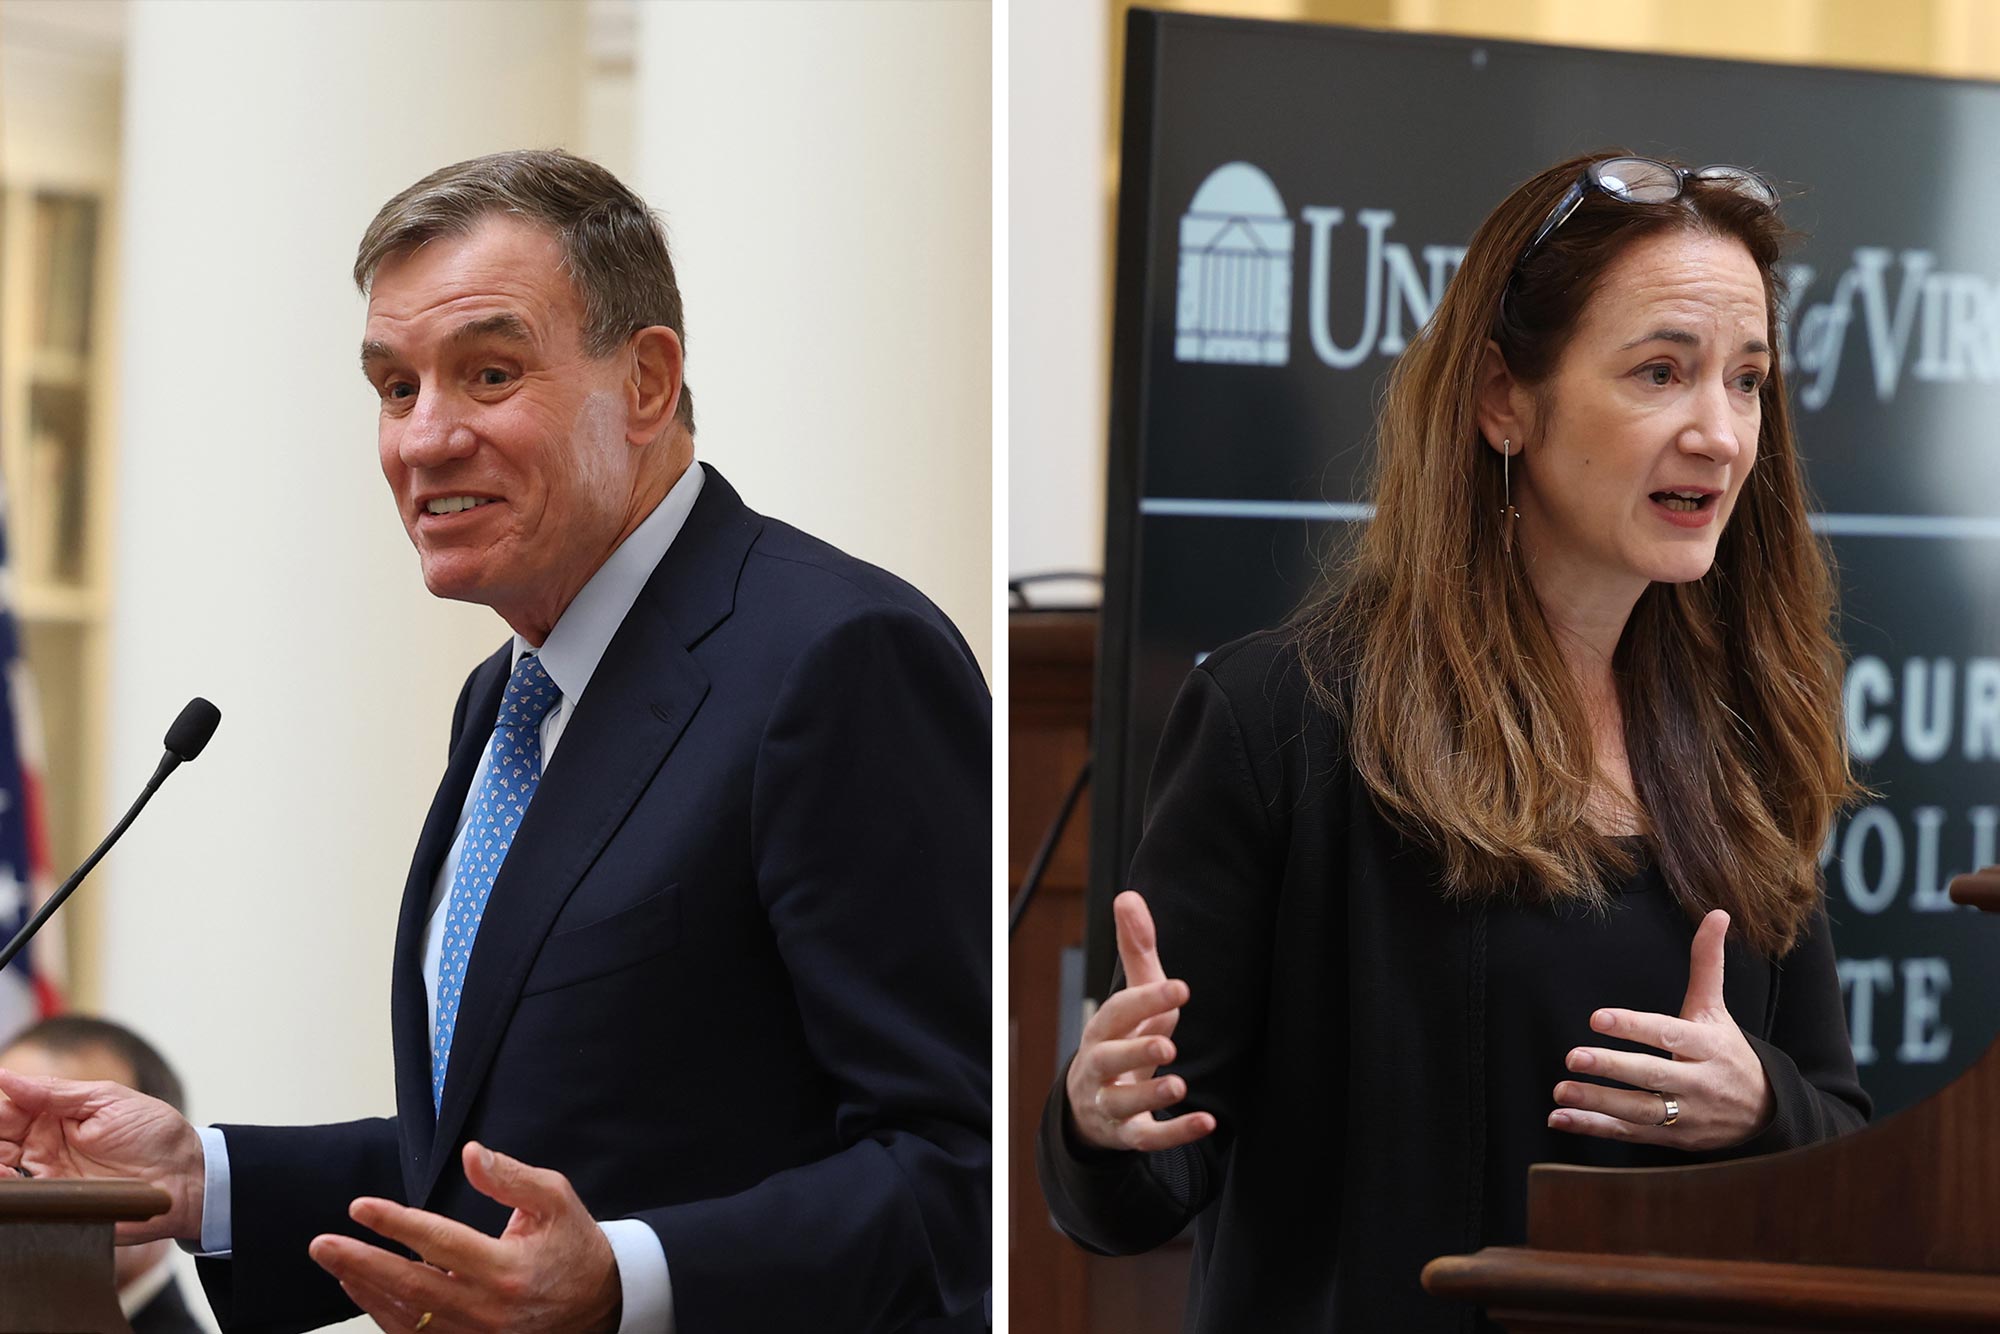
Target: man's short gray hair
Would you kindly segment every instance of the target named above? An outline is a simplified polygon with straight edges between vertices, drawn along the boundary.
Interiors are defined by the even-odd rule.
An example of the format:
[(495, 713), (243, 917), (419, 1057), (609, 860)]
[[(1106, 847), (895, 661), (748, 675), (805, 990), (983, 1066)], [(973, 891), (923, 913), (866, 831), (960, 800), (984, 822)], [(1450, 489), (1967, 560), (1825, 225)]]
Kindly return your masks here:
[[(388, 200), (370, 223), (360, 243), (352, 276), (365, 296), (379, 266), (387, 257), (436, 237), (465, 234), (490, 215), (513, 215), (547, 226), (559, 240), (566, 269), (584, 308), (582, 335), (586, 352), (600, 358), (617, 351), (635, 331), (656, 325), (670, 328), (686, 344), (682, 304), (662, 224), (635, 193), (599, 164), (558, 149), (509, 151), (466, 160), (433, 172)], [(677, 415), (691, 435), (694, 428), (691, 394), (683, 381)]]

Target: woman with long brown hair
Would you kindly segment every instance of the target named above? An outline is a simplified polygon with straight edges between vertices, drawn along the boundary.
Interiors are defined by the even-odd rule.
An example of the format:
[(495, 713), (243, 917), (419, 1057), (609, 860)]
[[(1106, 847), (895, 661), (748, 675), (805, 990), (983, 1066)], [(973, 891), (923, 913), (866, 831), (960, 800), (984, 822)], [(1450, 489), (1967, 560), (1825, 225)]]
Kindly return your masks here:
[(1458, 1330), (1472, 1313), (1424, 1297), (1417, 1273), (1432, 1256), (1525, 1240), (1526, 1168), (1534, 1161), (1656, 1166), (1794, 1147), (1860, 1126), (1870, 1110), (1851, 1061), (1817, 858), (1852, 781), (1840, 731), (1840, 672), (1829, 561), (1812, 532), (1780, 368), (1778, 259), (1787, 236), (1770, 186), (1750, 171), (1609, 155), (1560, 162), (1516, 189), (1479, 228), (1433, 319), (1395, 367), (1379, 421), (1375, 513), (1350, 557), (1292, 624), (1212, 653), (1188, 680), (1163, 734), (1129, 891), (1115, 903), (1124, 985), (1101, 1006), (1049, 1102), (1038, 1149), (1045, 1190), (1064, 1230), (1107, 1254), (1150, 1249), (1197, 1222), (1188, 1328), (1201, 1331)]

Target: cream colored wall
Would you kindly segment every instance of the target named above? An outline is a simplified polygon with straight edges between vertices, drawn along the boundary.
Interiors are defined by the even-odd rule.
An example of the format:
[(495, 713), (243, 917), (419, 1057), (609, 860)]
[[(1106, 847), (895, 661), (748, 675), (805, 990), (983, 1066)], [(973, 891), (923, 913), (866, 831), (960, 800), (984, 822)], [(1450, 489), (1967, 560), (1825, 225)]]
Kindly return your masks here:
[(390, 942), (408, 856), (443, 762), (451, 706), (465, 671), (505, 635), (484, 609), (440, 603), (426, 595), (374, 459), (374, 401), (355, 365), (364, 306), (347, 276), (358, 235), (382, 200), (434, 166), (501, 147), (567, 142), (576, 134), (582, 64), (580, 10), (562, 3), (512, 5), (503, 24), (480, 2), (134, 3), (125, 42), (115, 563), (103, 811), (120, 811), (154, 768), (164, 728), (191, 694), (218, 703), (224, 720), (210, 749), (169, 784), (85, 892), (95, 897), (95, 984), (77, 1000), (140, 1026), (184, 1072), (196, 1119), (290, 1122), (385, 1114), (393, 1110), (387, 1007)]
[[(1010, 478), (1008, 574), (1076, 566), (1101, 570), (1110, 324), (1111, 212), (1116, 193), (1116, 118), (1126, 0), (1015, 0), (1012, 15), (1009, 122), (1013, 141), (1010, 186), (1015, 214), (1033, 208), (1037, 219), (1011, 227), (1010, 400), (1016, 405), (1007, 447)], [(1798, 63), (1839, 64), (1956, 76), (2000, 78), (2000, 4), (1990, 0), (1557, 0), (1144, 0), (1152, 8), (1256, 18), (1337, 23), (1644, 51)], [(1085, 170), (1063, 128), (1065, 114), (1083, 135), (1100, 124), (1101, 170)], [(1105, 51), (1107, 58), (1080, 68), (1079, 50)], [(1080, 384), (1073, 373), (1081, 363), (1094, 368), (1095, 381)]]
[(489, 612), (428, 597), (375, 462), (375, 401), (355, 366), (364, 306), (347, 276), (358, 235), (383, 199), (437, 165), (506, 146), (562, 142), (575, 133), (580, 30), (575, 9), (561, 4), (516, 4), (501, 24), (479, 3), (240, 4), (184, 2), (132, 6), (127, 44), (123, 171), (122, 394), (106, 810), (121, 810), (156, 765), (164, 728), (191, 694), (214, 699), (224, 719), (210, 750), (167, 786), (87, 891), (102, 902), (97, 1005), (141, 1024), (184, 1070), (197, 1117), (280, 1122), (388, 1113), (393, 1105), (387, 1026), (389, 945), (408, 856), (443, 763), (451, 706), (465, 671), (506, 634)]
[(950, 614), (991, 674), (991, 162), (989, 145), (991, 8), (980, 0), (896, 0), (747, 4), (713, 1), (639, 7), (633, 185), (665, 214), (686, 299), (698, 455), (719, 467), (751, 504), (908, 578)]

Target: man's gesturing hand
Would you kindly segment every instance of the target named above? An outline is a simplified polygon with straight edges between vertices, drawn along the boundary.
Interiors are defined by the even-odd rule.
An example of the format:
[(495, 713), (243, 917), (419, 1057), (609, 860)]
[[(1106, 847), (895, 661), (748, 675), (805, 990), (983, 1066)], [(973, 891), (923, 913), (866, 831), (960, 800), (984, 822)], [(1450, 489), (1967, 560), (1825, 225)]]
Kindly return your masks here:
[(468, 1142), (462, 1160), (471, 1186), (515, 1211), (498, 1239), (456, 1221), (377, 1198), (355, 1199), (349, 1213), (360, 1224), (409, 1248), (429, 1263), (417, 1263), (347, 1236), (321, 1235), (310, 1244), (311, 1256), (381, 1328), (394, 1334), (458, 1334), (462, 1331), (562, 1331), (603, 1334), (616, 1330), (622, 1309), (620, 1282), (611, 1246), (562, 1173), (530, 1166)]
[(1158, 1066), (1174, 1059), (1172, 1035), (1190, 991), (1185, 982), (1167, 978), (1158, 956), (1154, 926), (1144, 899), (1128, 890), (1113, 901), (1118, 946), (1127, 986), (1107, 999), (1086, 1026), (1065, 1080), (1074, 1132), (1082, 1142), (1101, 1149), (1156, 1150), (1191, 1142), (1212, 1133), (1216, 1124), (1212, 1115), (1197, 1111), (1160, 1122), (1151, 1113), (1181, 1101), (1188, 1091), (1179, 1076), (1154, 1077)]
[[(1689, 981), (1680, 1017), (1608, 1008), (1593, 1013), (1590, 1024), (1595, 1031), (1669, 1052), (1669, 1058), (1591, 1047), (1572, 1049), (1567, 1062), (1569, 1070), (1619, 1081), (1634, 1088), (1620, 1089), (1582, 1081), (1563, 1081), (1553, 1090), (1558, 1109), (1549, 1116), (1550, 1127), (1579, 1134), (1699, 1150), (1732, 1147), (1757, 1135), (1772, 1121), (1775, 1099), (1761, 1061), (1729, 1014), (1723, 996), (1724, 942), (1729, 924), (1728, 914), (1717, 909), (1706, 914), (1692, 942)], [(1670, 1098), (1677, 1110), (1673, 1125), (1664, 1124)]]
[(201, 1230), (205, 1158), (198, 1134), (182, 1115), (165, 1102), (109, 1082), (91, 1082), (29, 1076), (0, 1069), (0, 1166), (40, 1179), (134, 1178), (163, 1190), (171, 1200), (167, 1212), (146, 1221), (117, 1223), (117, 1241), (126, 1245), (168, 1238), (197, 1241)]

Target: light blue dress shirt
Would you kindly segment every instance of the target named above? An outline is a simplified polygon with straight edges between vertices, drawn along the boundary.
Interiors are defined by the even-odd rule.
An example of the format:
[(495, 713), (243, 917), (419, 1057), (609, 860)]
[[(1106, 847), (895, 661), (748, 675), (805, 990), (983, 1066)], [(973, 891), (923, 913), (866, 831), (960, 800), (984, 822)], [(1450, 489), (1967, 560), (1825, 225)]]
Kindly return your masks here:
[[(562, 697), (542, 722), (540, 735), (544, 769), (552, 760), (567, 723), (616, 632), (686, 520), (703, 486), (704, 470), (694, 462), (640, 526), (608, 558), (567, 607), (539, 651), (542, 663)], [(599, 1223), (616, 1259), (622, 1290), (621, 1334), (676, 1334), (670, 1272), (657, 1235), (639, 1219), (625, 1219)], [(204, 1214), (199, 1254), (224, 1257), (233, 1249), (226, 1136), (212, 1126), (197, 1128), (205, 1151)], [(423, 971), (429, 1027), (434, 1028), (443, 921), (475, 791), (469, 789), (448, 851), (433, 886), (423, 944)], [(516, 634), (512, 648), (513, 663), (533, 647)]]

